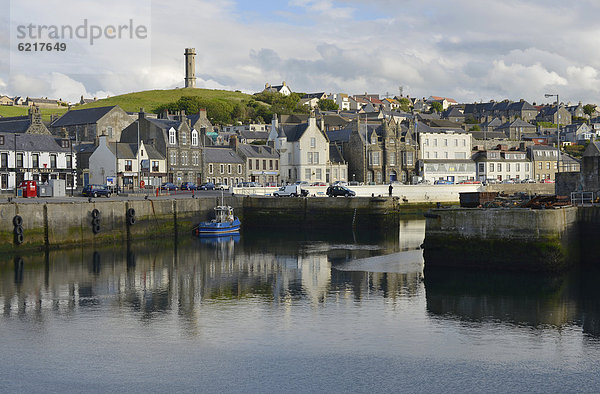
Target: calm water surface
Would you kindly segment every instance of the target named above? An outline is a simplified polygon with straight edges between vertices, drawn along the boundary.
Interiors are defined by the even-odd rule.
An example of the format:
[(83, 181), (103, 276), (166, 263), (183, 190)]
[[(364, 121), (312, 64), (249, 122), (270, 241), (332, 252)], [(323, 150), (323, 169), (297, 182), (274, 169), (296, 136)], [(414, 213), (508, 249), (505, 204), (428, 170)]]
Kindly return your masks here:
[(404, 221), (398, 229), (383, 233), (247, 232), (237, 239), (210, 242), (184, 237), (94, 249), (62, 251), (18, 258), (0, 257), (0, 350), (0, 386), (2, 392), (180, 392), (574, 392), (597, 392), (600, 388), (600, 274), (589, 272), (558, 277), (458, 272), (423, 272), (422, 254), (418, 248), (423, 239), (424, 221)]

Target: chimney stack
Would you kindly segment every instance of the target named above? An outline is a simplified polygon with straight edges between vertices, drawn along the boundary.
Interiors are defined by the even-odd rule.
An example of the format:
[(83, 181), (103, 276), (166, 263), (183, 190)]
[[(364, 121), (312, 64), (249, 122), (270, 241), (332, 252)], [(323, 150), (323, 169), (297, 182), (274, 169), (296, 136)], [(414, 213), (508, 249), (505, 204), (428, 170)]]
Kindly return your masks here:
[(235, 135), (231, 135), (229, 138), (229, 144), (230, 148), (237, 152), (238, 148), (238, 143), (237, 136)]

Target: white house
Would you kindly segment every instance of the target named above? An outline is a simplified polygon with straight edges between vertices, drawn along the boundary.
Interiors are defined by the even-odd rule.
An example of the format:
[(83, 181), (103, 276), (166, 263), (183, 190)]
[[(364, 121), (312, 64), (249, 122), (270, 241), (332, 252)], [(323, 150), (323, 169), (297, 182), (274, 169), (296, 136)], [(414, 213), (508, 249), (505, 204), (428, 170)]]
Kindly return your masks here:
[(292, 92), (290, 88), (287, 85), (285, 81), (283, 81), (281, 85), (271, 85), (268, 83), (265, 84), (265, 87), (264, 92), (276, 92), (281, 94), (285, 96), (289, 96)]
[(419, 149), (421, 153), (421, 157), (419, 161), (419, 172), (423, 179), (433, 183), (437, 180), (445, 180), (453, 182), (457, 182), (467, 180), (474, 180), (476, 176), (475, 164), (471, 159), (471, 151), (472, 147), (471, 134), (461, 129), (437, 128), (430, 127), (422, 123), (418, 123), (417, 130), (419, 141)]
[(327, 98), (332, 100), (337, 104), (339, 109), (343, 111), (348, 111), (351, 109), (350, 106), (350, 100), (348, 94), (340, 93), (332, 93), (334, 94), (330, 94)]
[(3, 132), (0, 136), (0, 189), (4, 190), (13, 189), (24, 180), (33, 180), (44, 183), (54, 179), (65, 179), (68, 190), (76, 187), (75, 169), (77, 164), (76, 153), (72, 146), (72, 142), (67, 138), (60, 138), (52, 135), (40, 134), (22, 134)]
[(325, 135), (317, 125), (314, 113), (312, 113), (307, 123), (295, 124), (279, 124), (276, 114), (273, 120), (269, 139), (280, 153), (280, 175), (282, 182), (293, 183), (297, 181), (306, 181), (310, 183), (319, 182), (333, 182), (337, 180), (347, 180), (347, 164), (333, 163), (330, 159), (329, 142)]
[[(156, 187), (166, 180), (166, 159), (151, 145), (147, 145), (141, 140), (138, 148), (137, 144), (123, 143), (107, 143), (107, 136), (100, 136), (98, 146), (89, 159), (90, 184), (107, 184), (113, 186), (118, 182), (118, 187), (125, 189), (131, 189), (140, 187), (140, 181), (144, 182), (142, 186)], [(114, 171), (118, 162), (118, 172)]]
[(527, 152), (523, 151), (516, 151), (495, 149), (491, 150), (477, 152), (474, 156), (474, 160), (477, 165), (477, 180), (484, 181), (492, 179), (500, 181), (509, 180), (518, 180), (533, 179), (532, 171), (533, 167), (531, 162), (527, 157)]

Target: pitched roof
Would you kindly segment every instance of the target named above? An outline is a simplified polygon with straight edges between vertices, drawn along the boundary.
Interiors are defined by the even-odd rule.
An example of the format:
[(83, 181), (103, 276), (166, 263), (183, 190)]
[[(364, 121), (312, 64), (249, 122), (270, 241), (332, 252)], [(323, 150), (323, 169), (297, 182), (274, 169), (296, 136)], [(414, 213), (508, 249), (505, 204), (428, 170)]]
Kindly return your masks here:
[(331, 163), (345, 163), (345, 161), (338, 146), (330, 146), (329, 151), (329, 159)]
[(241, 130), (239, 133), (240, 136), (245, 139), (260, 140), (267, 140), (269, 135), (269, 132), (265, 131), (257, 131)]
[(242, 155), (246, 157), (261, 158), (279, 158), (279, 154), (277, 152), (273, 147), (264, 145), (242, 144), (238, 144), (238, 150)]
[(21, 116), (19, 117), (12, 117), (0, 118), (0, 132), (23, 133), (27, 131), (31, 124), (29, 116)]
[(71, 152), (71, 147), (64, 147), (60, 144), (61, 138), (57, 138), (56, 136), (44, 134), (21, 134), (17, 135), (14, 133), (1, 133), (4, 137), (4, 147), (8, 147), (10, 150), (14, 150), (15, 144), (15, 137), (16, 139), (16, 146), (17, 150), (30, 151), (53, 152)]
[(286, 137), (288, 142), (294, 142), (299, 140), (304, 133), (308, 127), (308, 123), (303, 123), (299, 124), (283, 124), (279, 125), (280, 131), (284, 133)]
[(352, 133), (352, 128), (349, 124), (348, 126), (344, 128), (339, 130), (327, 131), (326, 134), (330, 142), (349, 142), (351, 131)]
[(136, 159), (137, 144), (121, 143), (111, 142), (113, 143), (108, 143), (108, 147), (110, 151), (114, 154), (120, 159)]
[(88, 108), (84, 109), (72, 110), (68, 111), (62, 116), (53, 122), (49, 127), (61, 127), (74, 125), (91, 124), (95, 123), (117, 106), (108, 106), (106, 107)]
[(203, 149), (205, 162), (210, 163), (226, 163), (243, 164), (244, 162), (236, 152), (232, 149), (228, 147), (207, 147)]
[(158, 152), (154, 146), (150, 144), (144, 144), (145, 149), (149, 159), (162, 160), (166, 159), (165, 158), (160, 152)]

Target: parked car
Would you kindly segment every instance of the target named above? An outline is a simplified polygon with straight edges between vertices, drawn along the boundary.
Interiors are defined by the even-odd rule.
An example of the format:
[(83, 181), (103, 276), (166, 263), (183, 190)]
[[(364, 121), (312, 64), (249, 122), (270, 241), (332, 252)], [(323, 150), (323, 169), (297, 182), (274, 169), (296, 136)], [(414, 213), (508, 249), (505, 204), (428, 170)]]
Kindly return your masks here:
[(325, 186), (327, 185), (323, 182), (315, 182), (310, 185), (312, 186)]
[(309, 183), (306, 181), (297, 181), (293, 184), (297, 185), (304, 186), (309, 186)]
[(173, 191), (177, 190), (177, 186), (174, 184), (170, 182), (165, 182), (161, 184), (160, 189), (162, 190), (166, 190)]
[(555, 183), (555, 181), (551, 179), (545, 179), (544, 178), (543, 183), (549, 183), (547, 184), (554, 183)]
[(453, 181), (445, 180), (437, 180), (433, 183), (436, 185), (440, 185), (441, 184), (446, 185), (450, 185), (455, 183)]
[(352, 186), (359, 186), (361, 183), (358, 181), (351, 181), (347, 183), (349, 184), (347, 185)]
[(196, 190), (196, 188), (197, 188), (195, 184), (191, 182), (185, 182), (181, 184), (180, 189), (181, 190)]
[(104, 185), (99, 185), (91, 184), (86, 186), (85, 186), (82, 191), (82, 195), (84, 196), (91, 197), (106, 196), (107, 198), (111, 196), (111, 191), (108, 187)]
[(348, 183), (345, 181), (336, 181), (331, 184), (334, 185), (347, 186)]
[(349, 197), (354, 196), (357, 194), (355, 192), (342, 185), (333, 185), (328, 187), (326, 194), (330, 197), (342, 196)]
[(283, 186), (278, 189), (278, 190), (273, 192), (273, 196), (278, 197), (283, 197), (287, 196), (290, 197), (295, 197), (300, 196), (305, 197), (309, 194), (308, 190), (303, 189), (298, 185), (286, 185), (288, 186)]
[(207, 182), (198, 186), (197, 189), (202, 190), (214, 190), (215, 188), (215, 184), (211, 182)]
[(223, 190), (228, 189), (228, 185), (227, 185), (223, 183), (216, 183), (214, 187), (215, 190)]

